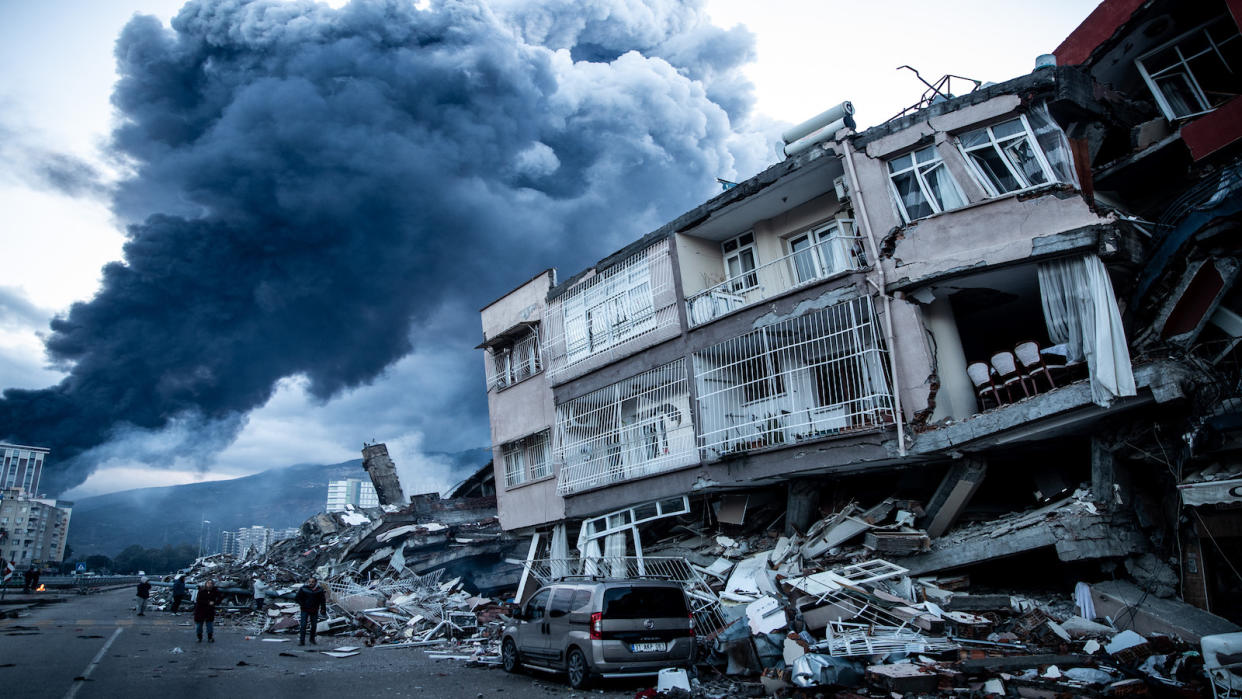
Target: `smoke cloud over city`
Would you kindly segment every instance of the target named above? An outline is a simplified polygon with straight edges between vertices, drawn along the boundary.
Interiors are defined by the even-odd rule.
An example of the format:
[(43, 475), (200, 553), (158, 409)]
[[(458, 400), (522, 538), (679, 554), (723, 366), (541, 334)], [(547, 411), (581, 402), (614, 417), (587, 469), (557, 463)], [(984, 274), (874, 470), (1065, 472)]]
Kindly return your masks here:
[[(744, 30), (713, 27), (696, 2), (604, 0), (448, 0), (417, 5), (396, 0), (357, 0), (338, 9), (310, 2), (191, 0), (168, 27), (151, 17), (135, 16), (115, 43), (119, 78), (112, 98), (118, 119), (107, 153), (126, 173), (109, 191), (114, 214), (128, 228), (123, 258), (105, 267), (99, 292), (53, 320), (45, 344), (50, 361), (68, 374), (60, 384), (40, 390), (8, 389), (0, 403), (0, 438), (53, 447), (44, 489), (55, 493), (81, 483), (119, 440), (173, 429), (201, 434), (205, 453), (224, 447), (284, 378), (300, 376), (309, 394), (321, 402), (374, 380), (401, 358), (430, 345), (458, 348), (452, 369), (428, 380), (453, 383), (467, 411), (485, 420), (476, 315), (428, 326), (446, 305), (474, 310), (549, 265), (569, 274), (713, 194), (716, 179), (752, 175), (773, 153), (747, 122), (751, 94), (736, 68), (753, 58), (753, 39)], [(60, 162), (46, 164), (68, 189), (82, 179)], [(419, 387), (410, 385), (406, 400), (419, 401)], [(430, 434), (422, 446), (438, 448)]]

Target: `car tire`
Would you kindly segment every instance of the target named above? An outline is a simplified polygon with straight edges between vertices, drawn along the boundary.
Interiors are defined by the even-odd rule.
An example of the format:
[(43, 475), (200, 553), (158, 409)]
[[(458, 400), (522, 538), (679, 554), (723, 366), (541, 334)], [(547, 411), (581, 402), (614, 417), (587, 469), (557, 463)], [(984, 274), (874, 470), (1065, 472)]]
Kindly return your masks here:
[(567, 658), (566, 668), (569, 686), (575, 690), (584, 689), (589, 686), (591, 679), (590, 667), (585, 656), (581, 650), (577, 648), (571, 648)]
[(502, 666), (505, 671), (511, 673), (516, 673), (520, 672), (521, 666), (517, 647), (512, 638), (507, 638), (502, 642), (501, 656)]

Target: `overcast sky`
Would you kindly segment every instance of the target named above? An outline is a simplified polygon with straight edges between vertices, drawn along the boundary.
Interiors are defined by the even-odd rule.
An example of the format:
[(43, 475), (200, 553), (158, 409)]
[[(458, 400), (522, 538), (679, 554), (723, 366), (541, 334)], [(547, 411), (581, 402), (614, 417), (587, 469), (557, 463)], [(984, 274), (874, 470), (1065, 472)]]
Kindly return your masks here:
[[(106, 190), (89, 182), (109, 182), (123, 175), (104, 147), (115, 118), (109, 99), (117, 76), (113, 48), (123, 26), (137, 13), (153, 15), (166, 24), (183, 3), (167, 0), (0, 0), (0, 157), (0, 206), (5, 212), (0, 230), (6, 262), (0, 275), (0, 387), (39, 389), (61, 381), (64, 367), (50, 367), (42, 345), (49, 319), (97, 293), (102, 265), (120, 257), (125, 238)], [(754, 58), (741, 71), (753, 86), (754, 107), (746, 129), (772, 132), (775, 123), (799, 122), (847, 98), (855, 103), (860, 128), (882, 122), (917, 100), (924, 87), (899, 65), (910, 64), (931, 80), (948, 72), (984, 81), (1001, 81), (1029, 72), (1040, 53), (1048, 53), (1096, 6), (1094, 0), (1050, 0), (1040, 3), (979, 0), (840, 2), (833, 0), (706, 0), (712, 24), (727, 30), (740, 25), (754, 35)], [(412, 492), (443, 487), (447, 474), (425, 451), (454, 451), (488, 444), (481, 357), (469, 364), (478, 371), (462, 373), (459, 355), (472, 349), (433, 341), (466, 325), (477, 330), (477, 305), (447, 301), (419, 326), (413, 352), (389, 365), (372, 381), (334, 392), (327, 401), (312, 396), (305, 375), (282, 378), (268, 401), (213, 441), (210, 426), (175, 419), (166, 429), (122, 431), (94, 456), (99, 468), (67, 498), (136, 487), (233, 477), (291, 463), (339, 461), (358, 457), (362, 440), (386, 440), (398, 461), (417, 466), (424, 479)], [(41, 161), (72, 156), (98, 174), (82, 187), (51, 187), (32, 181), (31, 172)], [(512, 288), (538, 269), (510, 269), (497, 261), (495, 288)], [(189, 432), (203, 448), (182, 456), (160, 446), (182, 444)], [(477, 388), (478, 400), (460, 406), (461, 385)], [(644, 221), (635, 238), (661, 221)], [(600, 258), (612, 250), (598, 249), (587, 259)], [(757, 161), (776, 162), (774, 151)], [(561, 268), (562, 279), (578, 270)]]

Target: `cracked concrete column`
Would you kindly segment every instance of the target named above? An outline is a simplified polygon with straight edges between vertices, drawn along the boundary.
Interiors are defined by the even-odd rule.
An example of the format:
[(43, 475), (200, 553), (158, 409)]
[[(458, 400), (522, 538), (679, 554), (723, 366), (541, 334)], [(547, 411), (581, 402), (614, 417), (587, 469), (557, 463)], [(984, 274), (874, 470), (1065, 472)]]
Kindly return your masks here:
[(820, 497), (820, 492), (818, 487), (810, 481), (804, 480), (793, 480), (788, 483), (787, 505), (784, 532), (788, 537), (796, 532), (805, 533), (815, 521)]
[(962, 459), (951, 466), (929, 501), (926, 510), (927, 533), (930, 537), (939, 537), (949, 530), (959, 517), (983, 481), (988, 465), (981, 459), (968, 457)]
[(978, 404), (973, 386), (966, 372), (967, 360), (949, 298), (937, 297), (930, 303), (923, 306), (923, 319), (935, 342), (935, 356), (939, 386), (935, 399), (935, 408), (931, 421), (936, 422), (946, 418), (964, 419), (978, 412)]
[(363, 457), (363, 468), (368, 472), (377, 493), (380, 505), (394, 505), (401, 506), (407, 504), (396, 472), (395, 463), (390, 459), (385, 443), (379, 443), (370, 445), (365, 445), (362, 451)]

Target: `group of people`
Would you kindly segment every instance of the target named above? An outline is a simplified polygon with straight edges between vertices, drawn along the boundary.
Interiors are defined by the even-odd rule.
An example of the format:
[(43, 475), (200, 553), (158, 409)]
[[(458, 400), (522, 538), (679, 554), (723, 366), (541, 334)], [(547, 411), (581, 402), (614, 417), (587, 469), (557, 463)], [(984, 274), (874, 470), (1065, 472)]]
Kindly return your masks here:
[[(311, 645), (315, 645), (317, 628), (321, 615), (326, 617), (326, 593), (315, 577), (311, 577), (306, 584), (298, 589), (295, 598), (300, 610), (299, 631), (299, 644), (304, 646), (308, 631)], [(205, 629), (208, 642), (214, 643), (214, 623), (216, 611), (223, 598), (223, 592), (218, 589), (213, 580), (208, 580), (197, 587), (196, 593), (193, 597), (193, 617), (198, 642), (202, 642)], [(184, 574), (178, 574), (173, 580), (171, 612), (177, 613), (181, 605), (189, 596)], [(143, 576), (137, 586), (137, 616), (144, 616), (152, 585), (147, 577)], [(253, 597), (256, 610), (263, 611), (269, 587), (256, 576), (253, 583)]]

